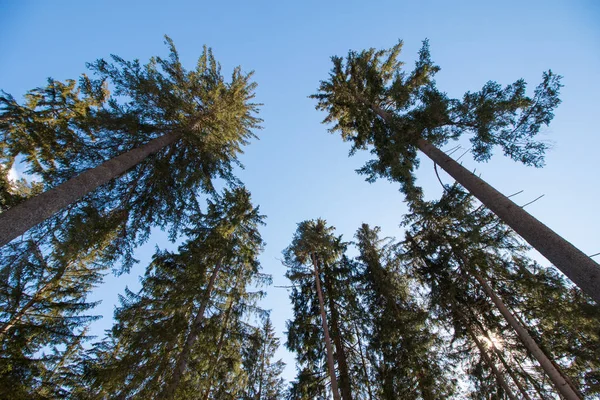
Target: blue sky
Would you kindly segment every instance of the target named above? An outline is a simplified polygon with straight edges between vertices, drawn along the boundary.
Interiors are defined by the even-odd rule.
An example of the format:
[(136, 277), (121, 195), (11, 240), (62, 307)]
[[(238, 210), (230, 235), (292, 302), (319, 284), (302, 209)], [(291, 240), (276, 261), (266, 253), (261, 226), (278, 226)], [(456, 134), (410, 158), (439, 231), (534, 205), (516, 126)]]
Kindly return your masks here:
[[(552, 144), (545, 169), (528, 168), (504, 158), (499, 151), (489, 163), (476, 164), (467, 155), (460, 160), (505, 194), (525, 190), (514, 200), (522, 205), (544, 194), (543, 198), (526, 209), (588, 254), (600, 252), (600, 216), (597, 209), (600, 196), (600, 138), (598, 124), (600, 81), (600, 3), (595, 1), (381, 1), (290, 2), (113, 1), (91, 2), (61, 1), (1, 1), (0, 5), (0, 88), (18, 97), (31, 88), (44, 85), (47, 77), (63, 80), (85, 72), (85, 62), (117, 54), (126, 59), (147, 60), (150, 56), (167, 54), (162, 35), (167, 34), (174, 40), (184, 64), (192, 68), (204, 44), (212, 47), (226, 74), (239, 64), (246, 71), (254, 70), (264, 127), (241, 158), (247, 169), (238, 173), (268, 218), (262, 233), (267, 246), (261, 260), (265, 272), (273, 275), (275, 285), (287, 285), (280, 259), (282, 250), (289, 244), (297, 223), (305, 219), (323, 217), (349, 241), (362, 222), (381, 226), (385, 235), (401, 237), (399, 223), (406, 208), (395, 184), (381, 181), (370, 185), (353, 172), (368, 158), (364, 153), (348, 159), (348, 146), (319, 123), (325, 115), (314, 110), (315, 101), (307, 98), (328, 75), (331, 55), (345, 55), (349, 49), (389, 48), (402, 38), (405, 42), (403, 57), (410, 69), (423, 39), (430, 38), (432, 57), (442, 69), (437, 78), (439, 88), (456, 97), (469, 90), (477, 90), (490, 79), (506, 84), (523, 77), (532, 89), (540, 81), (542, 71), (549, 69), (564, 76), (563, 101), (550, 128), (544, 129), (541, 137)], [(105, 317), (93, 327), (97, 335), (110, 326), (113, 306), (126, 284), (135, 289), (155, 246), (170, 246), (159, 232), (138, 252), (142, 262), (128, 275), (117, 278), (109, 276), (93, 297), (104, 301), (97, 311)], [(272, 318), (283, 343), (284, 321), (291, 317), (286, 289), (270, 287), (263, 306), (272, 310)], [(441, 194), (430, 160), (425, 159), (416, 175), (429, 198)], [(294, 378), (293, 358), (282, 349), (279, 354), (288, 364), (286, 379)], [(442, 174), (444, 182), (452, 181)]]

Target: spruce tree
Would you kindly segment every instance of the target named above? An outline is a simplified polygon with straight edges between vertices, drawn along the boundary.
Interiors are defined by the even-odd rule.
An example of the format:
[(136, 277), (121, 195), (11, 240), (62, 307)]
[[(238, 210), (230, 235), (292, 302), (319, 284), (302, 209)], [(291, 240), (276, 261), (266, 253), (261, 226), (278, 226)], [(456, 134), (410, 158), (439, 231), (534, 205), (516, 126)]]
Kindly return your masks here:
[[(28, 101), (23, 106), (5, 93), (1, 99), (1, 124), (4, 140), (0, 148), (4, 169), (10, 167), (18, 155), (25, 160), (30, 172), (41, 176), (46, 191), (11, 208), (0, 215), (0, 245), (5, 244), (34, 226), (61, 211), (69, 213), (79, 199), (101, 209), (99, 213), (105, 218), (114, 218), (113, 250), (128, 255), (132, 246), (146, 239), (152, 226), (171, 227), (175, 236), (180, 225), (186, 222), (197, 205), (196, 195), (199, 191), (214, 192), (212, 180), (218, 177), (231, 183), (236, 181), (232, 171), (242, 147), (253, 137), (252, 129), (258, 128), (257, 105), (251, 102), (255, 85), (251, 80), (251, 74), (244, 74), (239, 67), (233, 71), (230, 82), (226, 81), (210, 49), (205, 47), (195, 70), (184, 70), (172, 41), (167, 37), (170, 52), (168, 58), (154, 57), (145, 66), (113, 55), (113, 64), (101, 59), (87, 65), (95, 75), (94, 79), (83, 76), (78, 86), (73, 80), (64, 84), (51, 80), (46, 88), (35, 89), (27, 94)], [(105, 85), (110, 84), (114, 92), (110, 96)]]
[[(593, 318), (593, 301), (574, 288), (568, 289), (564, 283), (556, 285), (557, 275), (544, 270), (542, 276), (534, 271), (542, 269), (527, 258), (524, 253), (527, 249), (500, 220), (482, 207), (474, 208), (471, 197), (455, 186), (449, 187), (440, 201), (423, 203), (406, 221), (410, 226), (405, 249), (422, 265), (415, 270), (431, 289), (430, 297), (441, 311), (440, 317), (453, 322), (455, 332), (463, 336), (473, 336), (463, 328), (467, 320), (473, 324), (470, 329), (482, 335), (493, 331), (506, 342), (505, 349), (513, 348), (511, 354), (533, 354), (542, 364), (546, 373), (550, 374), (557, 389), (568, 398), (582, 398), (580, 392), (595, 393), (586, 381), (586, 377), (593, 379), (597, 355), (593, 355), (597, 338), (590, 326), (597, 326), (597, 318)], [(532, 301), (540, 301), (553, 292), (560, 293), (565, 305), (577, 311), (572, 320), (578, 322), (573, 327), (563, 325), (561, 318), (547, 308), (527, 308)], [(591, 350), (582, 352), (572, 350), (554, 354), (546, 338), (556, 337), (557, 326), (578, 336)], [(524, 385), (528, 377), (520, 373), (518, 362), (508, 360), (499, 353), (499, 362), (512, 364), (507, 372), (515, 382), (515, 386)], [(536, 337), (530, 332), (534, 326), (540, 326), (539, 321), (545, 321), (541, 326), (553, 326)], [(587, 365), (586, 373), (574, 365)], [(527, 341), (535, 347), (523, 347)]]
[(243, 350), (243, 366), (248, 379), (242, 398), (244, 400), (276, 400), (284, 398), (284, 382), (281, 377), (285, 364), (282, 360), (274, 361), (273, 358), (279, 346), (279, 339), (275, 336), (275, 332), (269, 317), (267, 318), (262, 326), (255, 329), (247, 338), (247, 346)]
[(361, 292), (364, 306), (364, 324), (362, 325), (368, 339), (368, 352), (370, 360), (375, 360), (373, 382), (377, 390), (376, 398), (387, 399), (429, 399), (446, 398), (452, 395), (454, 383), (450, 373), (452, 369), (444, 360), (444, 356), (439, 349), (441, 340), (432, 330), (427, 311), (417, 301), (416, 297), (411, 294), (411, 278), (402, 270), (401, 261), (392, 246), (386, 246), (379, 236), (380, 228), (370, 228), (368, 224), (363, 224), (356, 234), (357, 244), (360, 253), (358, 259), (362, 267), (360, 280), (362, 284)]
[(211, 398), (225, 398), (220, 395), (235, 396), (244, 389), (241, 351), (247, 331), (240, 318), (256, 309), (255, 304), (263, 292), (248, 292), (248, 285), (266, 283), (268, 278), (260, 273), (257, 258), (263, 244), (258, 230), (263, 218), (251, 204), (248, 192), (242, 188), (229, 191), (209, 202), (207, 212), (194, 218), (194, 225), (185, 232), (189, 238), (176, 253), (158, 251), (145, 276), (140, 293), (127, 292), (115, 314), (116, 324), (104, 342), (97, 345), (95, 357), (89, 362), (87, 376), (96, 398), (114, 397), (159, 398), (196, 398), (200, 392)]
[(294, 284), (290, 295), (295, 319), (287, 323), (288, 331), (287, 348), (295, 353), (300, 369), (296, 385), (305, 387), (292, 388), (295, 397), (299, 394), (318, 396), (324, 385), (324, 375), (329, 375), (333, 398), (338, 400), (352, 395), (347, 368), (342, 371), (345, 354), (339, 329), (333, 333), (332, 329), (331, 303), (327, 302), (321, 283), (330, 278), (325, 277), (328, 268), (339, 260), (344, 250), (341, 239), (333, 235), (333, 228), (327, 226), (323, 219), (299, 222), (291, 245), (284, 250), (284, 264), (288, 269), (285, 276)]
[(544, 73), (542, 83), (536, 88), (532, 97), (526, 96), (526, 84), (522, 79), (504, 87), (490, 80), (479, 92), (467, 92), (462, 99), (450, 98), (438, 89), (433, 78), (440, 68), (431, 61), (428, 42), (424, 41), (413, 72), (402, 72), (403, 63), (398, 59), (402, 46), (402, 41), (388, 51), (371, 49), (360, 52), (350, 51), (345, 61), (342, 57), (332, 57), (333, 65), (329, 79), (321, 82), (318, 93), (310, 97), (318, 100), (317, 109), (327, 111), (326, 123), (335, 123), (330, 132), (339, 131), (343, 139), (352, 142), (351, 154), (363, 149), (369, 149), (376, 157), (359, 170), (371, 182), (381, 177), (401, 183), (401, 190), (411, 204), (422, 202), (422, 190), (415, 183), (414, 171), (418, 167), (417, 150), (421, 150), (482, 202), (596, 301), (600, 301), (600, 266), (587, 256), (492, 187), (442, 152), (437, 147), (466, 134), (471, 134), (472, 153), (476, 161), (488, 161), (495, 146), (501, 147), (505, 155), (527, 165), (542, 166), (547, 145), (534, 139), (541, 127), (549, 124), (553, 117), (553, 111), (559, 103), (560, 77), (549, 71)]

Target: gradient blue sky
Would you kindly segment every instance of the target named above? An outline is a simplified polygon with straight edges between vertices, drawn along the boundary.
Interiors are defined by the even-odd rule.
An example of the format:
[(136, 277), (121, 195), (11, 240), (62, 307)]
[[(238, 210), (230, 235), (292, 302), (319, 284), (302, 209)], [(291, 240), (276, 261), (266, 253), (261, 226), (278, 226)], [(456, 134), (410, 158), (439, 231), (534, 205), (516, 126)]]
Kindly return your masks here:
[[(126, 59), (146, 60), (153, 55), (165, 55), (164, 33), (173, 38), (185, 66), (193, 67), (204, 43), (212, 47), (226, 74), (237, 64), (247, 71), (254, 70), (264, 127), (242, 157), (246, 169), (238, 173), (269, 220), (261, 232), (268, 246), (261, 258), (264, 271), (273, 275), (275, 285), (287, 285), (280, 259), (282, 250), (288, 245), (299, 221), (323, 217), (349, 241), (362, 222), (381, 226), (385, 235), (400, 237), (402, 232), (398, 225), (406, 208), (396, 185), (387, 182), (367, 183), (353, 172), (368, 158), (364, 153), (348, 159), (348, 146), (319, 123), (325, 115), (314, 110), (315, 102), (307, 98), (328, 75), (331, 55), (345, 55), (349, 49), (389, 48), (402, 38), (405, 43), (403, 58), (411, 68), (422, 40), (429, 37), (433, 59), (443, 68), (436, 79), (440, 88), (453, 96), (478, 89), (490, 79), (506, 84), (523, 77), (533, 87), (540, 81), (542, 71), (549, 69), (564, 76), (563, 101), (551, 126), (543, 131), (542, 138), (553, 144), (544, 169), (528, 168), (503, 158), (500, 151), (489, 163), (476, 164), (467, 155), (460, 160), (505, 194), (525, 190), (514, 200), (522, 205), (541, 195), (546, 195), (526, 209), (588, 254), (600, 252), (600, 216), (598, 212), (600, 189), (600, 137), (598, 128), (600, 81), (600, 2), (590, 1), (303, 1), (202, 2), (198, 1), (2, 1), (0, 8), (0, 88), (18, 97), (33, 87), (44, 85), (48, 76), (61, 80), (76, 77), (85, 70), (85, 62), (117, 54)], [(115, 278), (110, 275), (92, 297), (103, 301), (96, 311), (105, 317), (93, 326), (95, 335), (110, 327), (113, 307), (126, 284), (135, 289), (155, 246), (172, 247), (159, 232), (138, 253), (142, 262), (128, 275)], [(291, 314), (286, 289), (270, 287), (263, 306), (272, 310), (272, 318), (283, 343), (284, 322)], [(439, 196), (440, 188), (429, 160), (424, 160), (417, 176), (428, 197)], [(285, 378), (294, 378), (294, 359), (282, 349), (279, 354), (288, 363)], [(442, 174), (444, 182), (452, 181)]]

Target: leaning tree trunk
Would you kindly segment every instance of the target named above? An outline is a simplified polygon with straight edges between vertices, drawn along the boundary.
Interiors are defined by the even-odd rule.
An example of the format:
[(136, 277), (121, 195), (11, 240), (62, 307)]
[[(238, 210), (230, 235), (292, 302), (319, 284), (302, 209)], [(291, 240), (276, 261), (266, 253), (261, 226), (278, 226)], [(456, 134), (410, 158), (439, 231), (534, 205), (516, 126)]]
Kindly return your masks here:
[(538, 361), (561, 395), (568, 400), (582, 400), (554, 366), (550, 359), (543, 352), (524, 327), (520, 324), (493, 290), (481, 276), (476, 271), (471, 271), (471, 273), (479, 283), (487, 294), (492, 300), (500, 312), (515, 331), (525, 346)]
[(495, 364), (485, 351), (484, 347), (470, 327), (471, 326), (466, 326), (468, 332), (472, 339), (475, 343), (479, 350), (480, 354), (488, 366), (489, 366), (507, 395), (511, 400), (517, 400), (517, 398), (506, 381), (505, 379), (497, 368)]
[(102, 185), (122, 174), (148, 157), (176, 141), (181, 135), (176, 133), (168, 133), (147, 143), (141, 147), (133, 149), (80, 174), (59, 185), (28, 200), (0, 214), (0, 247), (6, 244), (35, 226)]
[(319, 272), (316, 257), (312, 254), (312, 259), (313, 263), (316, 286), (319, 302), (321, 318), (324, 332), (328, 366), (331, 382), (331, 387), (334, 400), (341, 400), (338, 387), (334, 364), (333, 353), (330, 336), (325, 313), (323, 296), (320, 283)]
[(532, 400), (531, 399), (526, 390), (515, 374), (512, 368), (507, 361), (503, 355), (501, 350), (493, 344), (492, 340), (488, 332), (483, 325), (475, 316), (475, 311), (469, 307), (471, 315), (473, 316), (473, 320), (478, 327), (484, 334), (487, 339), (492, 345), (493, 350), (503, 365), (505, 370), (511, 378), (521, 393), (524, 400), (528, 400)]
[(156, 397), (160, 399), (172, 399), (175, 392), (186, 370), (192, 348), (196, 341), (200, 331), (204, 318), (205, 311), (209, 302), (213, 287), (218, 274), (221, 268), (221, 261), (219, 261), (216, 266), (210, 278), (203, 301), (197, 314), (196, 315), (181, 352), (177, 360), (174, 371), (169, 381), (161, 393)]
[(560, 270), (588, 295), (600, 304), (600, 265), (574, 246), (501, 193), (424, 139), (419, 139), (418, 148), (478, 199), (487, 207)]
[[(588, 295), (600, 304), (600, 265), (570, 243), (483, 180), (474, 174), (423, 138), (420, 138), (417, 143), (418, 148), (479, 200), (490, 210), (552, 263)], [(372, 104), (371, 109), (389, 125), (393, 126), (392, 116), (386, 111)]]

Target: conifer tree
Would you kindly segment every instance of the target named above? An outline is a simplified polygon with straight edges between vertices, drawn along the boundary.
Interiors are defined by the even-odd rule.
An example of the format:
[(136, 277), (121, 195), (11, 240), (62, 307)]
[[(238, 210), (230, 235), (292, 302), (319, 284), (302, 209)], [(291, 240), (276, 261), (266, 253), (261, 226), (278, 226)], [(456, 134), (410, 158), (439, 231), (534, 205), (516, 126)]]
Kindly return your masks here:
[[(544, 371), (551, 376), (557, 391), (568, 398), (578, 398), (594, 393), (593, 385), (585, 382), (595, 375), (597, 355), (592, 354), (597, 347), (597, 336), (594, 330), (598, 328), (598, 318), (594, 316), (593, 301), (574, 288), (568, 290), (564, 283), (556, 285), (557, 275), (545, 271), (547, 279), (543, 279), (534, 271), (541, 269), (523, 254), (527, 247), (514, 238), (514, 233), (483, 207), (473, 208), (471, 197), (455, 186), (448, 188), (439, 202), (425, 202), (405, 221), (411, 226), (407, 235), (407, 251), (424, 265), (415, 270), (431, 288), (430, 297), (441, 312), (438, 318), (452, 321), (454, 333), (464, 337), (474, 335), (465, 330), (465, 320), (472, 324), (469, 329), (483, 335), (492, 332), (500, 336), (512, 354), (532, 354), (544, 367)], [(563, 325), (561, 318), (543, 308), (528, 308), (527, 304), (533, 301), (540, 301), (553, 292), (566, 301), (564, 305), (576, 311), (572, 320), (577, 322), (571, 326)], [(591, 350), (581, 352), (572, 349), (553, 354), (549, 346), (558, 326), (574, 335)], [(520, 380), (516, 361), (509, 362), (499, 353), (499, 359), (517, 387), (524, 386), (527, 378)], [(540, 327), (539, 321), (545, 321), (541, 326), (553, 326), (535, 339), (529, 332), (533, 326)], [(586, 365), (585, 372), (575, 366)], [(505, 304), (503, 298), (511, 302), (509, 307)], [(571, 375), (565, 371), (578, 371)]]
[(559, 103), (560, 77), (549, 71), (544, 73), (542, 83), (535, 89), (533, 97), (526, 96), (526, 84), (522, 79), (504, 87), (490, 80), (479, 92), (467, 92), (462, 99), (453, 99), (437, 89), (433, 77), (441, 69), (431, 61), (428, 42), (425, 40), (413, 72), (402, 72), (402, 62), (398, 60), (402, 46), (402, 41), (388, 51), (371, 49), (360, 52), (350, 51), (345, 61), (342, 57), (332, 57), (333, 67), (328, 80), (321, 82), (318, 93), (312, 96), (318, 101), (317, 108), (328, 113), (324, 123), (335, 123), (330, 132), (339, 131), (343, 139), (352, 142), (351, 154), (363, 149), (369, 149), (376, 157), (359, 170), (370, 182), (382, 177), (399, 182), (407, 200), (413, 205), (422, 201), (422, 190), (415, 183), (414, 170), (418, 167), (417, 150), (421, 150), (482, 202), (596, 301), (600, 302), (600, 265), (540, 222), (499, 192), (438, 149), (444, 143), (471, 133), (472, 153), (476, 161), (485, 161), (490, 158), (494, 147), (499, 146), (507, 156), (528, 165), (542, 166), (547, 145), (534, 139), (541, 127), (549, 124), (553, 117), (553, 110)]
[[(344, 250), (341, 238), (335, 237), (332, 232), (334, 228), (327, 226), (323, 219), (299, 222), (291, 245), (284, 250), (284, 265), (289, 268), (285, 275), (293, 284), (291, 296), (294, 315), (294, 320), (288, 322), (288, 337), (286, 345), (289, 350), (296, 352), (299, 369), (298, 379), (293, 385), (300, 386), (292, 389), (293, 398), (308, 398), (303, 396), (317, 396), (323, 391), (325, 370), (325, 365), (331, 384), (331, 391), (334, 399), (344, 399), (352, 395), (345, 356), (345, 351), (339, 329), (332, 331), (331, 303), (327, 302), (321, 283), (330, 278), (325, 277), (328, 268), (339, 260)], [(336, 374), (336, 363), (339, 369)], [(335, 343), (335, 353), (333, 348)]]
[(262, 326), (254, 330), (247, 339), (248, 346), (243, 350), (243, 364), (248, 380), (242, 399), (247, 400), (276, 400), (283, 399), (284, 395), (284, 382), (281, 377), (285, 364), (282, 360), (274, 361), (273, 358), (279, 346), (279, 339), (275, 336), (275, 332), (269, 317), (267, 318)]
[[(258, 255), (263, 244), (257, 229), (263, 218), (251, 204), (248, 192), (243, 188), (229, 191), (209, 202), (207, 212), (195, 218), (193, 226), (187, 230), (188, 239), (179, 249), (178, 253), (158, 252), (146, 274), (139, 294), (127, 292), (115, 314), (116, 324), (105, 341), (97, 346), (96, 355), (89, 364), (87, 376), (96, 398), (116, 397), (155, 398), (197, 398), (199, 392), (213, 398), (234, 397), (244, 389), (241, 350), (246, 331), (240, 317), (256, 309), (253, 305), (263, 294), (248, 292), (249, 283), (262, 284), (269, 278), (259, 273)], [(211, 394), (211, 381), (217, 390)]]
[[(226, 82), (210, 49), (205, 48), (195, 70), (185, 70), (171, 40), (166, 38), (170, 51), (169, 58), (154, 57), (146, 66), (114, 56), (112, 64), (102, 59), (87, 65), (96, 76), (93, 80), (84, 75), (78, 86), (74, 80), (63, 84), (50, 79), (48, 87), (35, 89), (28, 93), (26, 104), (22, 105), (5, 93), (0, 99), (0, 128), (4, 137), (0, 155), (4, 170), (10, 167), (18, 156), (22, 156), (28, 167), (28, 172), (41, 176), (46, 191), (11, 208), (0, 215), (0, 245), (4, 245), (34, 226), (61, 211), (69, 215), (82, 197), (88, 205), (98, 208), (102, 218), (114, 219), (112, 252), (130, 255), (131, 247), (146, 239), (152, 226), (171, 227), (174, 236), (180, 224), (185, 223), (197, 206), (196, 196), (199, 191), (214, 192), (212, 178), (220, 177), (231, 183), (236, 181), (231, 171), (243, 146), (253, 137), (252, 129), (258, 128), (257, 105), (251, 102), (255, 85), (251, 80), (251, 74), (243, 74), (240, 68), (234, 69), (230, 82)], [(109, 95), (106, 84), (114, 86), (114, 93)]]
[(454, 383), (449, 373), (452, 369), (444, 360), (439, 348), (441, 340), (431, 330), (427, 311), (420, 306), (410, 293), (409, 276), (402, 271), (399, 258), (390, 246), (385, 246), (379, 236), (379, 227), (371, 228), (364, 223), (356, 234), (358, 248), (360, 252), (358, 259), (362, 267), (361, 279), (362, 285), (361, 290), (365, 313), (364, 329), (367, 331), (369, 359), (375, 360), (373, 382), (377, 388), (377, 399), (431, 399), (446, 398), (452, 395)]
[(88, 261), (95, 257), (94, 253), (73, 255), (68, 248), (57, 242), (52, 252), (47, 252), (39, 243), (29, 240), (11, 244), (0, 264), (0, 397), (23, 398), (36, 398), (40, 392), (59, 393), (62, 385), (56, 379), (63, 379), (62, 371), (71, 366), (63, 360), (73, 358), (72, 346), (79, 346), (87, 339), (85, 333), (88, 324), (98, 317), (87, 315), (95, 304), (85, 300), (88, 294), (100, 280), (102, 275), (98, 267)]

